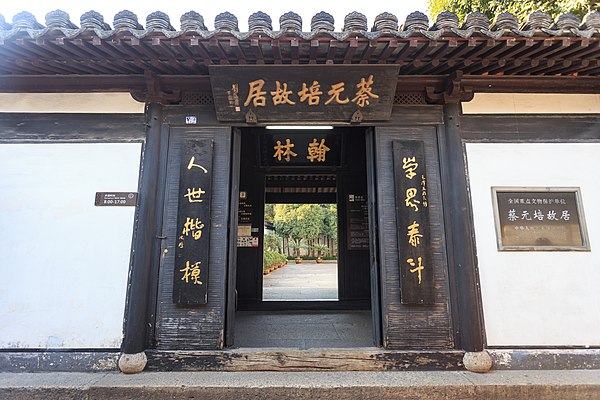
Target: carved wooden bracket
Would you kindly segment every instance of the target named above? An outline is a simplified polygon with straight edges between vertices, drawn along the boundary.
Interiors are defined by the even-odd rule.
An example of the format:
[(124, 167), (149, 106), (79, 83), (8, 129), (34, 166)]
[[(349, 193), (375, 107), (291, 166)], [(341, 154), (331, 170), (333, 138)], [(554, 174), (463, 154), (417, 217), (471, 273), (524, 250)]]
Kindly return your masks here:
[(360, 124), (363, 120), (363, 115), (361, 111), (360, 110), (356, 110), (353, 114), (350, 122), (353, 124)]
[(153, 71), (145, 70), (144, 75), (146, 82), (146, 90), (139, 90), (131, 91), (131, 96), (136, 100), (140, 102), (152, 103), (156, 103), (164, 105), (181, 103), (181, 90), (175, 90), (171, 92), (164, 91), (161, 87), (159, 78)]
[(462, 102), (472, 100), (474, 95), (473, 88), (464, 86), (462, 80), (463, 75), (462, 71), (454, 71), (449, 77), (446, 84), (446, 89), (443, 91), (436, 91), (434, 87), (426, 86), (426, 98), (428, 103), (433, 104), (448, 104)]
[(250, 109), (245, 115), (245, 119), (247, 124), (251, 125), (255, 125), (258, 122), (256, 114)]

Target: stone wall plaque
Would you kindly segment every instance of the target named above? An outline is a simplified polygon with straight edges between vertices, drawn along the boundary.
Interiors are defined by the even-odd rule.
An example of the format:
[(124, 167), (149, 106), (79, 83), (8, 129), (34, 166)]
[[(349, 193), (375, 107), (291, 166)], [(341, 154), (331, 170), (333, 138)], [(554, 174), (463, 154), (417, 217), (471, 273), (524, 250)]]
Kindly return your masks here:
[(579, 188), (493, 187), (492, 188), (498, 251), (589, 251), (590, 247), (587, 232)]

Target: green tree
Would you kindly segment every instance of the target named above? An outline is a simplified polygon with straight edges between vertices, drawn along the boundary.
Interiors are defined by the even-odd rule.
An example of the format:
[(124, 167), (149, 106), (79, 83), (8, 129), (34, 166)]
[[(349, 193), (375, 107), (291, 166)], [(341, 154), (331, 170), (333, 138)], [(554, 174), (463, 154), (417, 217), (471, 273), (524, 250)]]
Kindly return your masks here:
[(520, 21), (526, 21), (528, 15), (537, 10), (543, 11), (548, 13), (554, 18), (563, 13), (571, 12), (582, 18), (585, 14), (598, 7), (600, 2), (596, 0), (429, 0), (428, 10), (434, 21), (438, 14), (445, 10), (453, 12), (458, 16), (460, 21), (464, 21), (466, 16), (472, 12), (481, 12), (487, 15), (491, 22), (496, 15), (504, 12), (509, 12), (517, 16)]
[(337, 240), (337, 235), (338, 231), (337, 226), (337, 204), (328, 204), (324, 206), (324, 230), (323, 234), (331, 239), (335, 241)]
[(271, 223), (274, 223), (275, 211), (275, 204), (270, 203), (266, 203), (265, 206), (265, 216), (264, 214), (265, 221), (267, 221)]
[(274, 223), (276, 232), (283, 236), (298, 240), (307, 239), (313, 239), (319, 236), (324, 231), (324, 211), (318, 204), (276, 204), (274, 208)]

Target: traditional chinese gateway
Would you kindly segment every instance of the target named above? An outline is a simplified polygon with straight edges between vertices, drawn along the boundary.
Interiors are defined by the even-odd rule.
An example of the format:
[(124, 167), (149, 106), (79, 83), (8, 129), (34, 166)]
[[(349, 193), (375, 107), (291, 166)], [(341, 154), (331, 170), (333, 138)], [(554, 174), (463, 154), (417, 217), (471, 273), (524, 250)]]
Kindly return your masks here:
[[(125, 373), (146, 370), (404, 370), (439, 369), (600, 368), (600, 204), (596, 173), (600, 168), (600, 12), (592, 12), (581, 21), (571, 13), (554, 18), (536, 11), (524, 22), (505, 12), (491, 22), (482, 14), (471, 14), (462, 22), (452, 13), (441, 13), (431, 26), (424, 13), (411, 13), (401, 25), (392, 13), (379, 14), (370, 30), (362, 13), (347, 14), (341, 31), (335, 31), (333, 17), (323, 11), (311, 18), (309, 31), (302, 32), (302, 17), (292, 12), (282, 15), (275, 31), (270, 16), (259, 11), (249, 17), (249, 32), (239, 32), (237, 17), (226, 12), (217, 16), (211, 32), (197, 12), (183, 14), (178, 30), (161, 11), (147, 16), (145, 28), (129, 10), (115, 15), (112, 27), (95, 11), (82, 15), (78, 27), (62, 10), (47, 14), (45, 27), (24, 11), (8, 22), (0, 15), (0, 244), (2, 252), (0, 302), (0, 371), (122, 369)], [(267, 301), (263, 298), (264, 205), (274, 203), (336, 204), (338, 229), (337, 300)], [(339, 336), (335, 344), (322, 328), (323, 318), (330, 318)]]

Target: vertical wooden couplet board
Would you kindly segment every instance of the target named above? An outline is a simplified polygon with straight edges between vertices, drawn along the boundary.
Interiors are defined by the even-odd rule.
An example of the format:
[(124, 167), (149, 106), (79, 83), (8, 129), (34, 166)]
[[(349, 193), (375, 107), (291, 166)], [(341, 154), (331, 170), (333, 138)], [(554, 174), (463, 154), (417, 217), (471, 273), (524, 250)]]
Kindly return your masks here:
[(174, 270), (173, 289), (173, 303), (180, 305), (199, 305), (207, 303), (208, 270), (210, 229), (210, 208), (212, 172), (213, 141), (209, 139), (188, 139), (183, 143), (180, 172), (179, 195), (177, 221), (177, 229)]
[(397, 223), (401, 294), (401, 304), (434, 304), (434, 273), (430, 234), (430, 226), (429, 205), (427, 197), (427, 176), (426, 172), (424, 142), (419, 140), (397, 140), (393, 142), (394, 164), (394, 175), (396, 194)]

